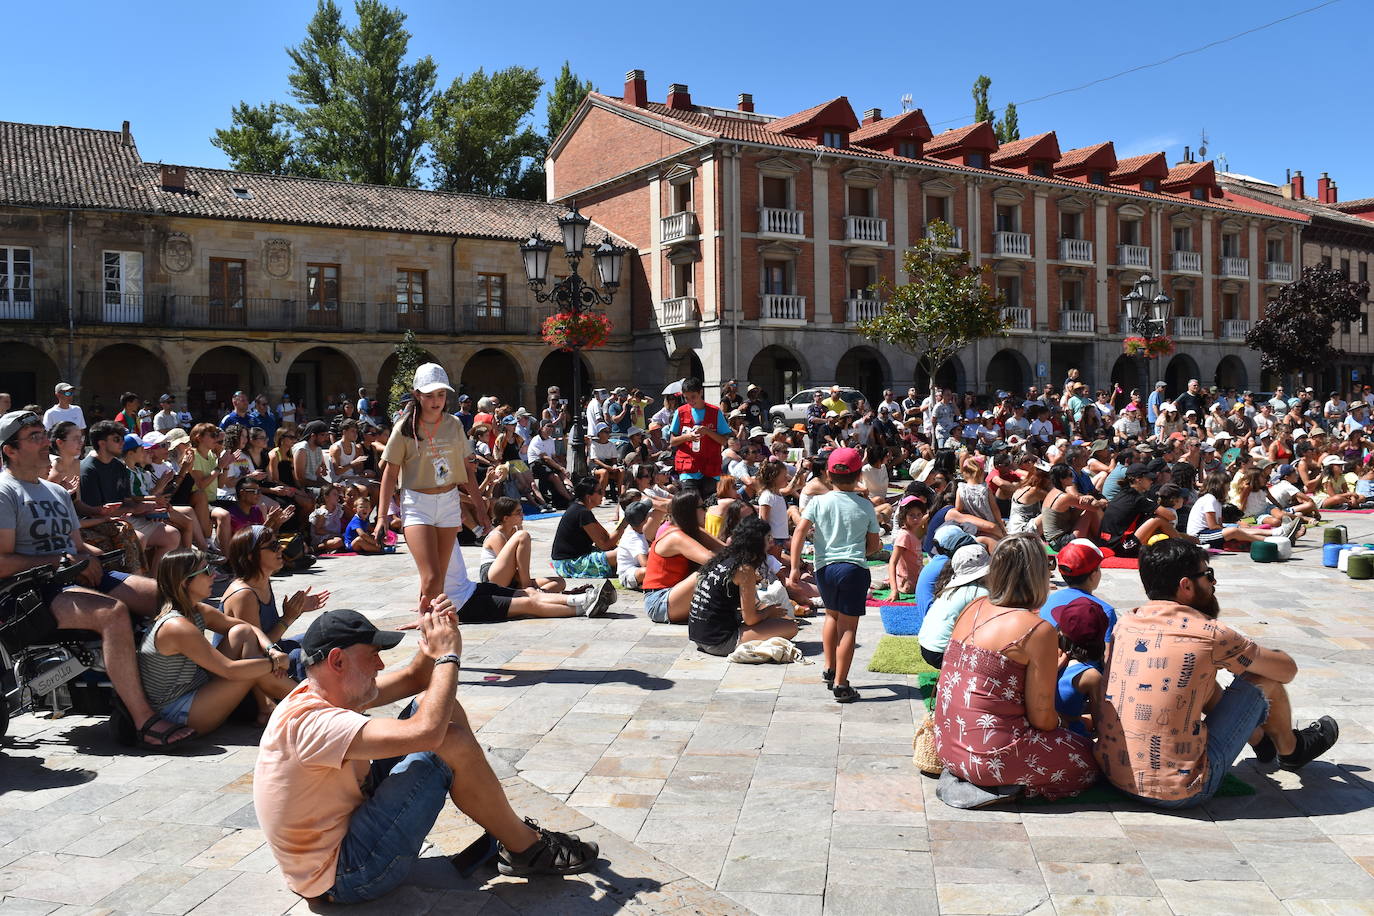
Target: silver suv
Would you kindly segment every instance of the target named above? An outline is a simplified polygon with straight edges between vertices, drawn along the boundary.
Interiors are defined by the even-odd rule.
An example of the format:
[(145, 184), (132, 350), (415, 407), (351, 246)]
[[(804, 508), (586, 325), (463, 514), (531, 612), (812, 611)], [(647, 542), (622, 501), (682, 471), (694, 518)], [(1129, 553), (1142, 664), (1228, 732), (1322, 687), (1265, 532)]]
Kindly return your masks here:
[[(774, 425), (790, 426), (805, 421), (807, 410), (818, 392), (828, 399), (830, 394), (829, 386), (804, 389), (789, 397), (786, 402), (774, 405), (769, 410), (769, 417)], [(858, 401), (867, 399), (863, 393), (854, 388), (840, 387), (840, 396), (853, 410)]]

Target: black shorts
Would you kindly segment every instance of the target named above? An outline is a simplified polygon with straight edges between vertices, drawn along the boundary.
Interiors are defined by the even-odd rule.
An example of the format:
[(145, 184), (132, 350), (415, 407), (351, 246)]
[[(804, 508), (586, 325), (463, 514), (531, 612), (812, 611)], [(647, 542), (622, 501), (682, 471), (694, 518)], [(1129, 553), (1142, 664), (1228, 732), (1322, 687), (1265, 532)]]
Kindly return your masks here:
[(872, 575), (867, 567), (848, 562), (834, 562), (815, 570), (815, 580), (825, 608), (847, 616), (860, 617), (866, 615), (866, 601)]
[(486, 582), (475, 584), (474, 592), (458, 611), (458, 616), (461, 623), (491, 623), (507, 621), (513, 600), (523, 594), (519, 591)]

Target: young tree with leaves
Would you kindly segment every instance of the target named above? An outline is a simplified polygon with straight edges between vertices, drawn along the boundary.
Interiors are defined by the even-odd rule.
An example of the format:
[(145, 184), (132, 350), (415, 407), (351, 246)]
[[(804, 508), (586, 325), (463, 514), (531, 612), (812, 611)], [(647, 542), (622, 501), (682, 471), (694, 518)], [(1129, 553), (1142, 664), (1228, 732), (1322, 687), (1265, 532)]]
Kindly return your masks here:
[(440, 190), (542, 200), (544, 193), (542, 158), (546, 143), (528, 121), (543, 83), (536, 70), (514, 66), (487, 74), (480, 68), (469, 76), (456, 78), (448, 89), (439, 96), (434, 106), (432, 146), (436, 188)]
[(1345, 352), (1332, 344), (1336, 323), (1358, 322), (1370, 285), (1367, 281), (1355, 282), (1335, 268), (1317, 265), (1304, 268), (1298, 280), (1283, 287), (1277, 297), (1267, 304), (1263, 318), (1253, 325), (1246, 337), (1246, 345), (1259, 352), (1263, 368), (1279, 374), (1319, 372), (1343, 356)]
[(270, 174), (293, 175), (307, 174), (312, 170), (309, 165), (299, 161), (295, 141), (283, 106), (274, 102), (256, 106), (241, 101), (231, 112), (231, 128), (216, 130), (211, 143), (226, 153), (234, 170)]
[(974, 114), (974, 122), (979, 123), (993, 120), (993, 114), (988, 102), (988, 95), (991, 83), (990, 77), (981, 74), (973, 83), (972, 94), (975, 103)]
[(889, 343), (916, 356), (919, 364), (933, 384), (938, 371), (964, 347), (977, 340), (1003, 334), (1009, 325), (1002, 315), (1002, 296), (983, 281), (983, 272), (969, 265), (970, 253), (956, 248), (954, 230), (941, 220), (929, 225), (929, 233), (906, 252), (903, 263), (909, 282), (897, 287), (883, 277), (876, 288), (886, 302), (880, 314), (858, 325), (859, 332), (876, 341)]
[(395, 345), (394, 351), (395, 361), (387, 396), (388, 417), (400, 408), (402, 397), (410, 392), (416, 370), (428, 360), (425, 351), (418, 346), (413, 330), (407, 329), (401, 342)]
[(587, 94), (596, 90), (590, 80), (581, 80), (570, 70), (570, 62), (566, 60), (546, 97), (546, 132), (547, 142), (551, 145), (571, 119)]
[(994, 130), (999, 143), (1006, 143), (1020, 139), (1018, 116), (1015, 103), (1007, 103), (1004, 117), (996, 121), (994, 125)]

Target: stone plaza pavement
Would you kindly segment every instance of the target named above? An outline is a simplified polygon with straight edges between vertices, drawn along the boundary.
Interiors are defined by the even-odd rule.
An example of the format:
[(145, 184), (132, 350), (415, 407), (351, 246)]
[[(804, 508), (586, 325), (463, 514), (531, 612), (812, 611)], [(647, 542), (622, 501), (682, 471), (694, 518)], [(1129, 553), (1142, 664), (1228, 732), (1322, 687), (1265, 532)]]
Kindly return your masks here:
[[(601, 842), (604, 861), (591, 875), (526, 883), (484, 871), (462, 879), (445, 859), (478, 835), (472, 823), (450, 810), (441, 817), (422, 860), (405, 887), (362, 913), (728, 913), (797, 914), (898, 913), (1374, 913), (1374, 609), (1374, 586), (1321, 567), (1318, 529), (1285, 565), (1258, 566), (1239, 554), (1214, 558), (1225, 618), (1262, 642), (1294, 653), (1303, 669), (1291, 693), (1300, 722), (1330, 712), (1341, 722), (1341, 741), (1328, 757), (1295, 774), (1256, 765), (1247, 752), (1237, 771), (1256, 795), (1219, 799), (1195, 811), (1159, 814), (1132, 803), (1028, 805), (970, 813), (944, 807), (910, 762), (912, 732), (925, 714), (912, 677), (869, 674), (863, 670), (882, 632), (877, 612), (863, 619), (854, 681), (863, 699), (849, 706), (835, 705), (819, 681), (820, 665), (738, 666), (694, 651), (682, 627), (654, 625), (643, 616), (641, 596), (624, 592), (608, 617), (465, 627), (461, 700), (520, 812)], [(101, 718), (17, 719), (0, 749), (0, 913), (298, 913), (308, 906), (285, 889), (256, 822), (250, 796), (256, 730), (228, 727), (192, 751), (167, 756), (125, 752), (111, 744)], [(417, 586), (410, 559), (404, 556), (324, 560), (315, 571), (279, 582), (278, 595), (309, 583), (333, 590), (332, 607), (354, 607), (380, 622), (401, 623)], [(1143, 598), (1135, 571), (1107, 571), (1101, 594), (1122, 609)], [(1354, 539), (1374, 540), (1374, 516), (1344, 515)], [(527, 523), (546, 558), (554, 519)], [(798, 637), (809, 656), (819, 654), (819, 624), (811, 624)], [(388, 660), (402, 662), (413, 650), (414, 634)]]

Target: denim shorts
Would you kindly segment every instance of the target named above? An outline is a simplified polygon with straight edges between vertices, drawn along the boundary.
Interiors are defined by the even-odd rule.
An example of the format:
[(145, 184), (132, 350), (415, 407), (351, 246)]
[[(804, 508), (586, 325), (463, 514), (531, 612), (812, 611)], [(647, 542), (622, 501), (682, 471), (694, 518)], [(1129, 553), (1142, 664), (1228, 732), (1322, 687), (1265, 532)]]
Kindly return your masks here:
[(403, 527), (418, 526), (428, 526), (440, 528), (457, 528), (462, 526), (461, 500), (459, 491), (456, 487), (445, 492), (436, 494), (426, 494), (407, 489), (402, 489), (401, 502)]
[(349, 904), (375, 899), (393, 890), (405, 880), (414, 864), (429, 832), (449, 797), (453, 774), (447, 765), (433, 752), (420, 752), (403, 757), (374, 762), (363, 791), (370, 796), (352, 813), (348, 832), (340, 846), (335, 883), (327, 893), (336, 903)]
[(825, 608), (847, 616), (860, 617), (866, 614), (866, 600), (872, 576), (867, 567), (844, 561), (828, 564), (816, 570), (815, 579)]
[(1227, 773), (1246, 745), (1255, 728), (1265, 721), (1268, 715), (1269, 703), (1263, 692), (1251, 682), (1237, 677), (1223, 692), (1218, 702), (1203, 720), (1208, 730), (1207, 754), (1208, 776), (1202, 788), (1194, 795), (1185, 799), (1163, 800), (1135, 796), (1141, 801), (1154, 807), (1169, 809), (1186, 808), (1206, 802), (1217, 793)]
[(669, 623), (669, 599), (671, 588), (663, 588), (646, 591), (644, 599), (646, 613), (650, 620), (656, 623)]
[(197, 691), (192, 690), (168, 702), (157, 709), (159, 717), (167, 721), (180, 725), (186, 725)]

